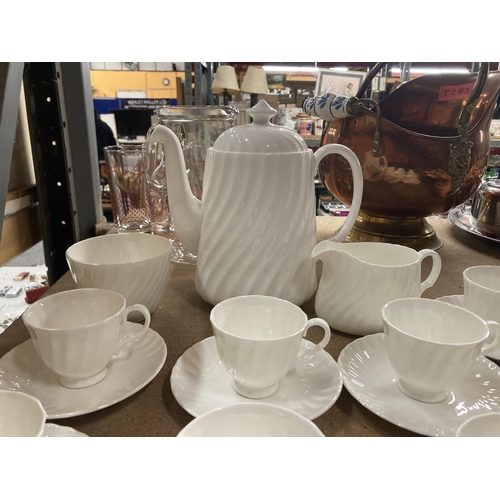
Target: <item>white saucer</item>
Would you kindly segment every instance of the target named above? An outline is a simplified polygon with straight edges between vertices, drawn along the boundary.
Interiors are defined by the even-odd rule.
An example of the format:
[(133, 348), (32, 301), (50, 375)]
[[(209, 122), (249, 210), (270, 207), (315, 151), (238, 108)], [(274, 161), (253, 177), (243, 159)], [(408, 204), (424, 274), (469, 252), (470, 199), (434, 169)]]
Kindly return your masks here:
[[(47, 419), (60, 419), (90, 413), (112, 405), (123, 400), (137, 392), (150, 382), (158, 373), (165, 363), (167, 352), (166, 344), (159, 334), (149, 329), (139, 341), (126, 343), (120, 351), (118, 356), (114, 357), (108, 365), (108, 371), (105, 379), (96, 385), (80, 389), (67, 389), (58, 382), (58, 376), (47, 367), (36, 352), (31, 339), (14, 348), (0, 359), (0, 388), (25, 392), (39, 399), (47, 412)], [(127, 322), (127, 326), (131, 332), (137, 332), (143, 325)]]
[[(464, 295), (452, 295), (448, 296), (444, 296), (435, 300), (438, 300), (449, 303), (453, 305), (459, 306), (465, 308), (464, 299)], [(488, 352), (485, 356), (492, 360), (500, 362), (500, 348), (499, 348), (491, 352)]]
[(231, 385), (231, 377), (219, 357), (214, 337), (212, 336), (196, 344), (183, 353), (172, 369), (171, 386), (174, 397), (187, 412), (196, 417), (210, 410), (231, 404), (253, 401), (259, 401), (277, 405), (295, 411), (301, 415), (312, 420), (326, 412), (337, 401), (342, 389), (342, 376), (335, 360), (324, 350), (297, 362), (296, 366), (280, 381), (277, 392), (265, 399), (248, 399), (235, 392)]
[(44, 429), (42, 437), (88, 437), (88, 435), (78, 431), (70, 427), (66, 426), (57, 425), (57, 424), (48, 423), (44, 425)]
[(344, 378), (344, 386), (362, 405), (380, 417), (398, 426), (422, 435), (433, 436), (455, 436), (457, 430), (463, 422), (474, 416), (491, 412), (500, 412), (500, 367), (481, 356), (476, 359), (471, 370), (460, 383), (450, 389), (450, 393), (447, 399), (440, 403), (423, 403), (404, 395), (398, 387), (396, 381), (396, 374), (389, 363), (384, 344), (384, 334), (378, 333), (356, 339), (344, 348), (339, 357), (339, 365)]

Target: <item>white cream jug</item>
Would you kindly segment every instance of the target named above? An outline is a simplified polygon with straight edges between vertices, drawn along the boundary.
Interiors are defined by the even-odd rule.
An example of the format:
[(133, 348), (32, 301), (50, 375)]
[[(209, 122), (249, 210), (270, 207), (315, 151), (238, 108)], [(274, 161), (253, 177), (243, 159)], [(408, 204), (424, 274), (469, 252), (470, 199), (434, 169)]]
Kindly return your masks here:
[[(317, 244), (312, 254), (313, 258), (321, 260), (323, 264), (322, 272), (315, 300), (315, 311), (318, 316), (326, 320), (333, 329), (346, 333), (361, 336), (370, 334), (383, 332), (382, 307), (388, 302), (399, 298), (418, 297), (435, 283), (441, 271), (441, 258), (435, 251), (428, 249), (417, 251), (397, 244), (373, 242), (336, 243), (328, 239)], [(426, 257), (432, 258), (432, 267), (426, 279), (422, 281), (421, 274), (421, 262)]]
[(161, 142), (164, 146), (168, 197), (173, 223), (180, 240), (189, 251), (198, 256), (195, 283), (196, 291), (205, 301), (214, 305), (226, 299), (241, 295), (270, 295), (300, 305), (312, 297), (317, 287), (316, 262), (311, 255), (316, 243), (316, 207), (314, 181), (320, 160), (328, 154), (339, 154), (346, 159), (353, 176), (353, 200), (349, 216), (333, 240), (342, 242), (355, 222), (361, 202), (363, 185), (362, 172), (358, 159), (348, 147), (335, 144), (324, 146), (313, 153), (297, 132), (269, 123), (277, 112), (262, 100), (247, 112), (253, 118), (253, 123), (233, 127), (221, 134), (212, 147), (208, 148), (203, 181), (204, 189), (201, 201), (194, 197), (189, 187), (182, 151), (178, 140), (171, 130), (157, 123), (148, 133), (147, 140), (148, 145)]

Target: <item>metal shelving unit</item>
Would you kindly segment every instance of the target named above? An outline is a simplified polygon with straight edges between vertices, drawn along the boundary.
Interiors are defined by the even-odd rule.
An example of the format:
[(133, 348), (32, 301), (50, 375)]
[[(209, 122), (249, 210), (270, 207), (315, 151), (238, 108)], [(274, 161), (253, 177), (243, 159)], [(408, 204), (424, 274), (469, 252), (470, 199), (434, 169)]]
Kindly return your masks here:
[(211, 85), (215, 73), (219, 65), (227, 65), (227, 62), (200, 62), (194, 63), (186, 61), (185, 66), (184, 93), (184, 104), (189, 105), (219, 105), (221, 100), (220, 96), (212, 94)]
[(184, 103), (187, 105), (210, 105), (214, 104), (214, 97), (211, 88), (211, 83), (213, 79), (213, 76), (217, 68), (221, 63), (217, 63), (185, 62), (185, 69), (184, 94)]
[(39, 62), (34, 63), (5, 63), (0, 85), (3, 105), (0, 111), (0, 142), (2, 155), (0, 159), (0, 206), (4, 209), (10, 169), (17, 114), (22, 82), (24, 83), (27, 115), (36, 180), (40, 219), (49, 285), (58, 280), (68, 269), (64, 253), (71, 244), (95, 234), (95, 226), (104, 220), (101, 202), (97, 152), (89, 63), (65, 63)]

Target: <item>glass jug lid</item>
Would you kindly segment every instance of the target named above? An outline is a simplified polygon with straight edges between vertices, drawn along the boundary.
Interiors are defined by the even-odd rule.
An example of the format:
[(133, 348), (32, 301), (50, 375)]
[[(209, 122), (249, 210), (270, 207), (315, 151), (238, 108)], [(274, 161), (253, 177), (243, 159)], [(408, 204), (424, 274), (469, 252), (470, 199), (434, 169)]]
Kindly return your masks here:
[(308, 151), (307, 145), (302, 137), (294, 131), (277, 125), (271, 124), (270, 119), (277, 114), (277, 111), (273, 108), (264, 100), (260, 100), (256, 105), (247, 110), (247, 114), (253, 119), (253, 123), (233, 127), (227, 130), (217, 138), (213, 146), (213, 151), (241, 153), (262, 153), (266, 154), (285, 153), (295, 153)]

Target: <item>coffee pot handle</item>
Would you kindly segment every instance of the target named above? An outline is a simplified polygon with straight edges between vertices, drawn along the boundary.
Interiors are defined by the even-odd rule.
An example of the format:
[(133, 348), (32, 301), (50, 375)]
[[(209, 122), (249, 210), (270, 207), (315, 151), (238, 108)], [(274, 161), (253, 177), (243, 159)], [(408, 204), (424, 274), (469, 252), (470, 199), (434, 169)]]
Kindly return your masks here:
[(324, 157), (330, 154), (339, 154), (347, 160), (352, 171), (353, 183), (353, 192), (349, 215), (340, 229), (330, 240), (334, 242), (342, 242), (354, 225), (360, 209), (362, 199), (363, 187), (363, 175), (360, 163), (354, 152), (349, 148), (343, 145), (337, 144), (329, 144), (323, 146), (316, 151), (313, 156), (315, 163), (315, 169), (315, 174), (320, 162)]
[(421, 256), (421, 260), (427, 257), (431, 257), (433, 262), (432, 263), (432, 268), (430, 273), (426, 280), (423, 281), (420, 285), (420, 295), (427, 289), (433, 286), (440, 274), (442, 263), (440, 256), (434, 250), (428, 249), (423, 249), (418, 252)]

